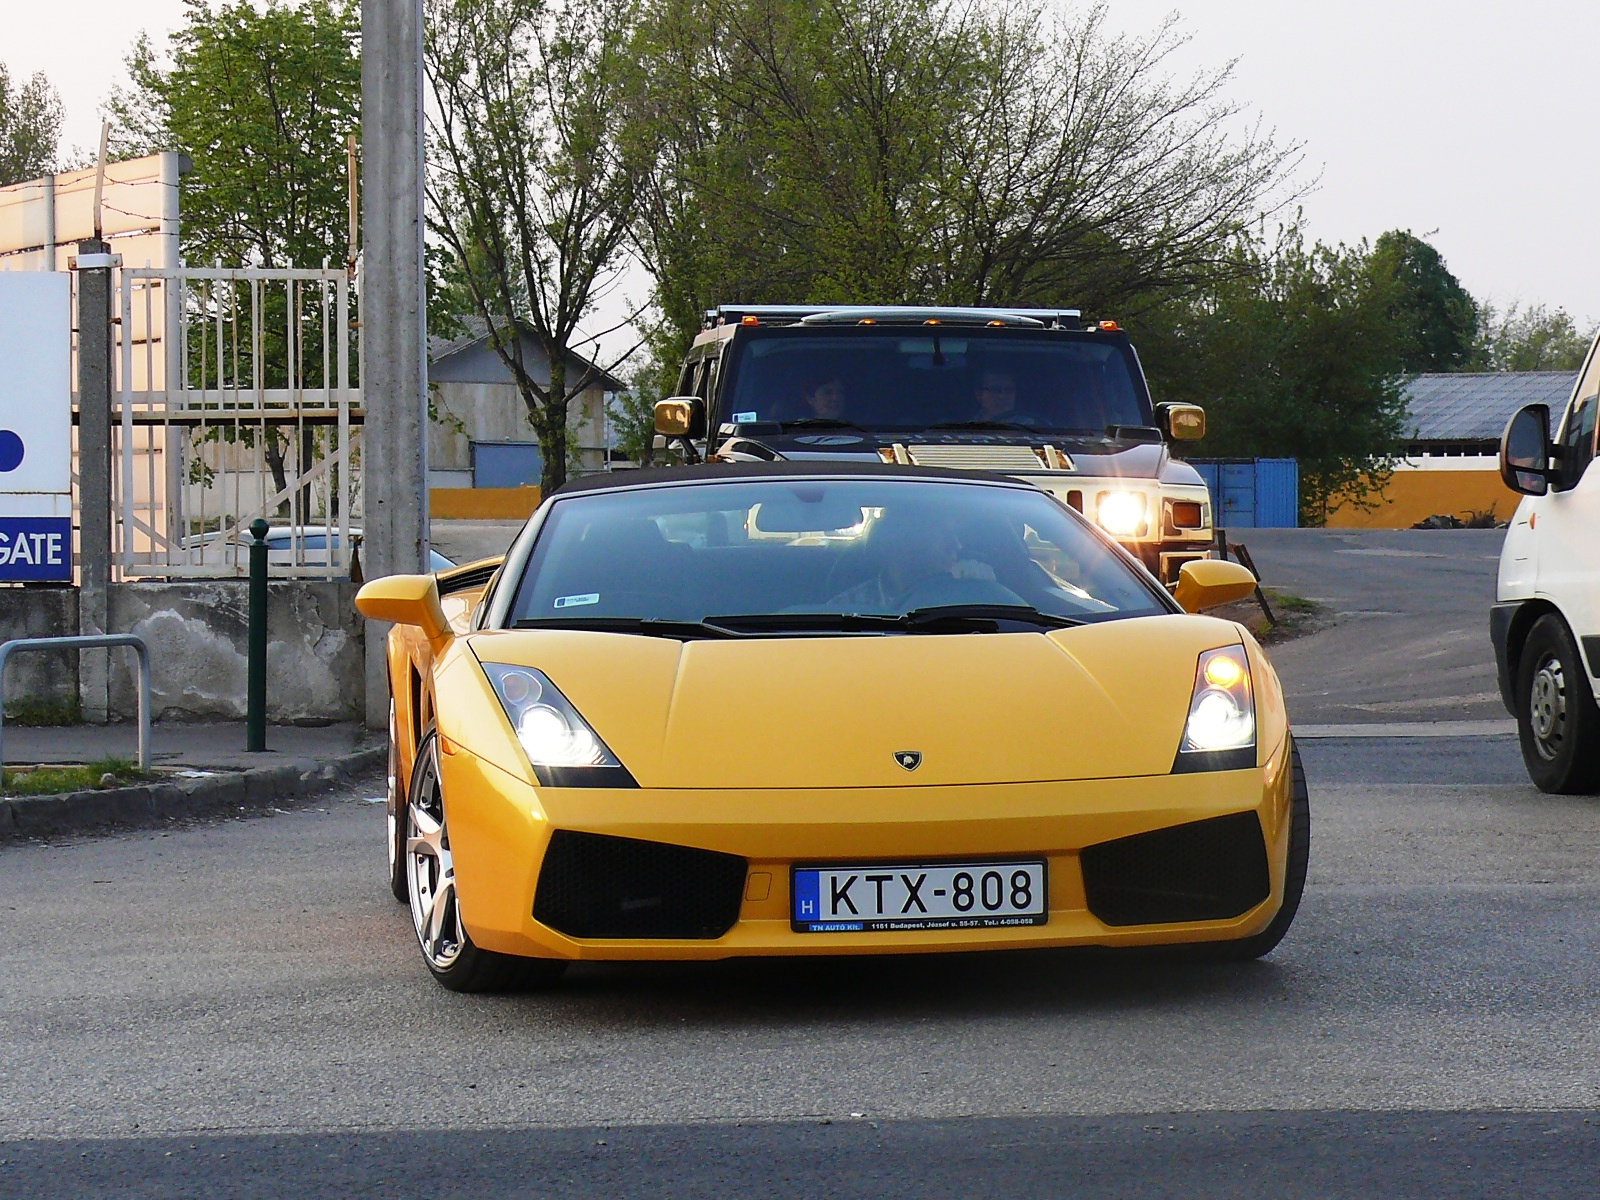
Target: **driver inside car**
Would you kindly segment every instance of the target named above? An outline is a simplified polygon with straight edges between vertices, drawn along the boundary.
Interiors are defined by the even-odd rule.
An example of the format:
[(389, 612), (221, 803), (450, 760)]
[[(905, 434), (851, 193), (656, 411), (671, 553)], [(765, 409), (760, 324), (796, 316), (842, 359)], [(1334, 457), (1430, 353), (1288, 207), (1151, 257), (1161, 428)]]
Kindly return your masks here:
[(892, 514), (887, 514), (875, 524), (867, 551), (878, 566), (866, 579), (827, 600), (826, 606), (831, 612), (894, 613), (901, 611), (901, 600), (922, 584), (943, 579), (995, 580), (994, 570), (986, 563), (961, 556), (961, 545), (957, 534), (947, 526), (893, 519)]

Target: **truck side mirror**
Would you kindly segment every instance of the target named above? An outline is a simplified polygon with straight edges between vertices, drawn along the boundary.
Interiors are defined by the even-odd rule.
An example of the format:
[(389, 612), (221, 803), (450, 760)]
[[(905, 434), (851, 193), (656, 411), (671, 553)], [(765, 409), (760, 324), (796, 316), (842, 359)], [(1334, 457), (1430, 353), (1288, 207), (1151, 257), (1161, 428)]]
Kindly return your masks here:
[(705, 418), (703, 402), (696, 396), (674, 396), (658, 401), (654, 406), (655, 431), (669, 438), (702, 436), (704, 432)]
[(1206, 432), (1206, 418), (1204, 410), (1200, 406), (1188, 404), (1163, 404), (1158, 407), (1160, 423), (1163, 430), (1172, 440), (1194, 441), (1202, 439)]
[(1550, 412), (1547, 404), (1531, 404), (1518, 411), (1509, 421), (1502, 438), (1499, 459), (1500, 477), (1510, 489), (1523, 494), (1537, 496), (1547, 494), (1551, 475)]

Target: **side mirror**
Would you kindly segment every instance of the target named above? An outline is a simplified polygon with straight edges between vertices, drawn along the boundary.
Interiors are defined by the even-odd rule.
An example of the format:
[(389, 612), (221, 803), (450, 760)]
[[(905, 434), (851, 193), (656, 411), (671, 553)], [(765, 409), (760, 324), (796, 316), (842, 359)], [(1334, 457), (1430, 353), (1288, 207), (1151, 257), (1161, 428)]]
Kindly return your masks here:
[(1253, 573), (1240, 564), (1225, 560), (1207, 559), (1188, 562), (1182, 566), (1174, 594), (1176, 600), (1186, 612), (1194, 613), (1247, 598), (1254, 593), (1258, 584)]
[(1160, 420), (1164, 431), (1175, 441), (1196, 441), (1202, 439), (1206, 432), (1206, 417), (1203, 407), (1189, 404), (1164, 404), (1159, 407)]
[(1521, 409), (1510, 419), (1502, 437), (1499, 458), (1500, 477), (1510, 489), (1523, 494), (1539, 496), (1547, 493), (1552, 472), (1550, 458), (1550, 416), (1548, 404), (1531, 404)]
[(669, 438), (698, 436), (704, 429), (704, 410), (702, 401), (696, 396), (675, 396), (658, 401), (654, 406), (655, 431)]
[(394, 575), (380, 578), (364, 584), (356, 595), (356, 608), (367, 618), (418, 627), (430, 642), (438, 642), (450, 635), (451, 630), (442, 608), (436, 577), (432, 575)]

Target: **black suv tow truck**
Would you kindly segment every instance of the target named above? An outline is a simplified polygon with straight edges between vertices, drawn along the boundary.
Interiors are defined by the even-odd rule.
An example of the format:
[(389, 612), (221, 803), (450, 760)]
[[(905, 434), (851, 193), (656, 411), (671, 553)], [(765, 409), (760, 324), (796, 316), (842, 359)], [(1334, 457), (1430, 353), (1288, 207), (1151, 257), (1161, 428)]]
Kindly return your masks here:
[(684, 362), (676, 395), (656, 404), (657, 431), (682, 443), (688, 457), (732, 461), (850, 459), (995, 471), (1027, 479), (1087, 515), (1130, 550), (1165, 584), (1173, 584), (1183, 563), (1209, 557), (1213, 538), (1212, 501), (1198, 471), (1171, 454), (1170, 444), (1204, 436), (1205, 412), (1193, 405), (1152, 405), (1142, 368), (1127, 336), (1113, 321), (1084, 322), (1077, 311), (900, 307), (727, 305), (710, 311)]

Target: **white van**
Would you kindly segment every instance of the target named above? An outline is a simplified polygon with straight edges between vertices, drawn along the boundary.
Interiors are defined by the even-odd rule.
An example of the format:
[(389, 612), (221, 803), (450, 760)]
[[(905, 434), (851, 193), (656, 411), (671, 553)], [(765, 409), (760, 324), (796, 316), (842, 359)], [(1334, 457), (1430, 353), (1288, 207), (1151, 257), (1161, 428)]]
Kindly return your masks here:
[(1573, 794), (1600, 792), (1600, 712), (1595, 697), (1600, 687), (1600, 466), (1596, 466), (1597, 414), (1600, 410), (1600, 339), (1596, 339), (1552, 440), (1549, 407), (1529, 404), (1512, 417), (1501, 440), (1500, 469), (1506, 484), (1524, 495), (1508, 529), (1500, 557), (1496, 603), (1490, 615), (1502, 699), (1517, 721), (1523, 756), (1534, 783), (1544, 791)]

